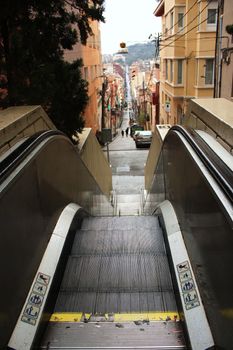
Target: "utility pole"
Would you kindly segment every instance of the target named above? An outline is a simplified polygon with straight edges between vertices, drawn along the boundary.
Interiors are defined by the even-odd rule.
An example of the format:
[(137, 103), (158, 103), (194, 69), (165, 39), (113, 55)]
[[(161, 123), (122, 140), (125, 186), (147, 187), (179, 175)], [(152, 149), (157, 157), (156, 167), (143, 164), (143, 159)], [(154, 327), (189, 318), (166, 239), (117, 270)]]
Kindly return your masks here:
[(145, 82), (143, 77), (143, 93), (144, 107), (144, 121), (146, 121), (146, 105), (145, 90)]
[(102, 111), (101, 126), (102, 131), (105, 127), (105, 95), (107, 88), (108, 83), (107, 78), (104, 74), (103, 78), (104, 80), (102, 84)]

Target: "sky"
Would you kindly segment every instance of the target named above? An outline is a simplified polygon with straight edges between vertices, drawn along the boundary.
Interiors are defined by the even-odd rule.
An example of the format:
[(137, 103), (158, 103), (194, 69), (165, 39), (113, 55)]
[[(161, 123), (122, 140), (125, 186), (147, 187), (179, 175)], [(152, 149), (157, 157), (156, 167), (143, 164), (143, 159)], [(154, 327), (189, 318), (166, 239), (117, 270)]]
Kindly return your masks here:
[(104, 15), (105, 19), (105, 23), (100, 25), (101, 33), (101, 38), (102, 54), (112, 54), (116, 52), (120, 49), (119, 42), (125, 42), (127, 46), (133, 45), (137, 42), (147, 42), (151, 33), (154, 38), (154, 35), (161, 31), (161, 20), (153, 15), (153, 13), (158, 3), (156, 0), (105, 0), (105, 10)]

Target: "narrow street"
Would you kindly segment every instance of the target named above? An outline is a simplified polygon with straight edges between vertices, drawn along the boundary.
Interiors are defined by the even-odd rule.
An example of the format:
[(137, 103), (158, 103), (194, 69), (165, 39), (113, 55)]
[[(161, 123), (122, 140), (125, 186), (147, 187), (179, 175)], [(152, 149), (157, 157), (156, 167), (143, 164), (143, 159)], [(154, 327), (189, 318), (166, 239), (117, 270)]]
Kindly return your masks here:
[[(142, 194), (144, 190), (144, 168), (147, 158), (149, 149), (147, 148), (136, 149), (135, 143), (132, 137), (124, 135), (123, 138), (119, 132), (118, 136), (109, 145), (109, 155), (113, 178), (113, 189), (117, 197), (117, 215), (139, 215), (141, 212), (141, 204)], [(129, 111), (125, 110), (121, 129), (125, 130), (129, 124)], [(104, 151), (107, 158), (107, 151), (105, 146)]]

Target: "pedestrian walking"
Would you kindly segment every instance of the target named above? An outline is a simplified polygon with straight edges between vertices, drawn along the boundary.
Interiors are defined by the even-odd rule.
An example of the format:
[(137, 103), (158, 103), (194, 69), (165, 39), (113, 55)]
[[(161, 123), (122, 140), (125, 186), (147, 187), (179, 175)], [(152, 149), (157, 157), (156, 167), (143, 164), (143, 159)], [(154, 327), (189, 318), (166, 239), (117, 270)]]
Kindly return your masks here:
[(126, 133), (126, 137), (128, 137), (129, 127), (127, 127), (125, 131)]
[(124, 130), (122, 130), (121, 133), (122, 137), (124, 137)]

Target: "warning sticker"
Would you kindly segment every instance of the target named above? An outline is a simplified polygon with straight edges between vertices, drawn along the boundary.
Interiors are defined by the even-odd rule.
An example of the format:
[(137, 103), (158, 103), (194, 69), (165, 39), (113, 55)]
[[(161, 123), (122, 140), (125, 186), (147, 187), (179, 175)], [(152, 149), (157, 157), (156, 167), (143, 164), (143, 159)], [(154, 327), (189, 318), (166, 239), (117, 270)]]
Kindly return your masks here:
[(182, 271), (179, 275), (181, 282), (184, 282), (190, 280), (188, 279), (192, 279), (192, 276), (190, 271), (188, 269), (187, 271), (183, 272)]
[(33, 290), (34, 292), (41, 295), (45, 295), (47, 286), (37, 282), (34, 284)]
[(38, 273), (37, 280), (37, 282), (41, 283), (45, 285), (48, 285), (49, 284), (50, 276), (46, 275), (42, 273)]
[(29, 317), (23, 316), (22, 316), (21, 320), (26, 323), (28, 323), (34, 326), (36, 323), (36, 319), (33, 319)]
[(41, 305), (43, 301), (43, 297), (38, 294), (32, 293), (31, 294), (29, 300), (30, 303), (38, 306), (42, 306)]
[(31, 319), (36, 319), (38, 316), (40, 309), (39, 307), (34, 306), (30, 304), (27, 304), (26, 308), (25, 309), (24, 314), (28, 317), (33, 318)]
[(21, 318), (21, 321), (25, 322), (34, 326), (36, 325), (37, 320), (39, 316), (40, 310), (43, 303), (44, 297), (50, 280), (50, 276), (47, 275), (42, 273), (38, 273), (36, 280), (36, 281), (33, 286), (32, 291), (30, 294), (29, 298), (28, 298), (26, 307)]
[(182, 289), (182, 294), (185, 305), (186, 310), (189, 310), (200, 305), (197, 292), (196, 293), (196, 288), (188, 260), (177, 265), (177, 269), (180, 281), (181, 291)]

